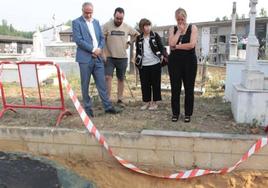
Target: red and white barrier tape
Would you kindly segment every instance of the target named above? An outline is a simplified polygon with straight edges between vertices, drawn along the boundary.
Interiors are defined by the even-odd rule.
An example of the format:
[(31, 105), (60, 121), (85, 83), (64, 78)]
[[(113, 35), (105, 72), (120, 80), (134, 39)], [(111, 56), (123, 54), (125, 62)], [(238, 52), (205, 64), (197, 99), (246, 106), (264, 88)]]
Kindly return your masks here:
[(208, 169), (195, 169), (183, 171), (165, 176), (164, 175), (154, 174), (144, 171), (140, 169), (126, 160), (125, 160), (118, 156), (114, 154), (112, 150), (108, 144), (104, 136), (100, 133), (91, 120), (87, 115), (84, 110), (78, 99), (67, 80), (63, 72), (61, 70), (61, 76), (64, 84), (70, 97), (74, 104), (74, 105), (78, 112), (84, 124), (88, 130), (107, 151), (122, 165), (127, 168), (133, 171), (143, 174), (151, 176), (160, 178), (173, 179), (186, 179), (205, 175), (210, 174), (221, 174), (228, 173), (232, 171), (238, 167), (242, 162), (246, 161), (249, 157), (257, 152), (262, 148), (268, 144), (268, 137), (264, 137), (259, 139), (258, 140), (249, 150), (249, 151), (245, 153), (241, 159), (231, 167), (221, 169), (216, 171)]
[(1, 64), (0, 67), (0, 97), (2, 97), (2, 89), (1, 91), (2, 87), (2, 80), (3, 68), (4, 64)]

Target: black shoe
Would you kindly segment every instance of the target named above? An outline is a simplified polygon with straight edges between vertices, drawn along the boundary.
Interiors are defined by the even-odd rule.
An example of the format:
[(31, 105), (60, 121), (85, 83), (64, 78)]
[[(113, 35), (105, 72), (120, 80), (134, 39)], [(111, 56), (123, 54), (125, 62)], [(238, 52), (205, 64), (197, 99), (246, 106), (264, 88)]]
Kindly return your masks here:
[(189, 123), (191, 120), (191, 116), (185, 116), (184, 118), (184, 122), (187, 123)]
[(118, 99), (117, 104), (119, 107), (125, 108), (125, 106), (124, 102), (120, 99)]
[(95, 117), (94, 116), (93, 111), (90, 109), (85, 109), (86, 114), (91, 118)]
[(179, 116), (177, 115), (173, 115), (171, 120), (173, 121), (171, 122), (177, 122), (179, 118)]
[(105, 111), (105, 113), (113, 114), (117, 114), (121, 112), (122, 111), (117, 109), (113, 107)]
[(122, 104), (124, 102), (120, 99), (118, 99), (117, 102), (118, 104)]

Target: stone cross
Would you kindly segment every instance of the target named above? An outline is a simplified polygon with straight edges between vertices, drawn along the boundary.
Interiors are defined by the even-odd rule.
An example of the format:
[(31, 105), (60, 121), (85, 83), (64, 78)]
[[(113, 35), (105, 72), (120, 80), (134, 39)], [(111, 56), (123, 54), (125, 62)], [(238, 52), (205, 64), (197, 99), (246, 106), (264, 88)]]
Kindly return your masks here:
[(230, 43), (229, 54), (229, 60), (235, 60), (239, 57), (237, 56), (238, 48), (238, 37), (236, 35), (236, 2), (233, 2), (232, 20), (232, 25), (230, 38), (230, 42), (229, 45)]
[(247, 49), (246, 56), (246, 69), (249, 70), (255, 70), (255, 67), (257, 62), (259, 43), (257, 37), (255, 36), (255, 32), (256, 14), (256, 6), (258, 2), (258, 0), (250, 0), (250, 5), (249, 3), (250, 9), (250, 14), (249, 12), (250, 20), (250, 29), (248, 37)]
[(236, 2), (233, 2), (233, 6), (232, 17), (232, 27), (231, 34), (236, 34)]
[(44, 57), (44, 49), (43, 38), (39, 28), (38, 26), (37, 29), (35, 33), (33, 35), (33, 51), (32, 56), (35, 57)]
[(255, 34), (256, 11), (256, 6), (258, 2), (257, 0), (250, 0), (250, 14), (249, 12), (250, 20), (250, 31), (249, 31), (247, 47), (246, 52), (246, 63), (245, 70), (242, 71), (242, 84), (246, 89), (253, 90), (263, 90), (264, 86), (264, 73), (259, 70), (258, 71), (257, 64), (258, 54), (259, 44), (258, 40)]
[(255, 35), (255, 30), (256, 14), (257, 10), (256, 12), (256, 6), (258, 2), (258, 0), (250, 0), (249, 6), (250, 8), (250, 14), (249, 12), (250, 18), (250, 31), (249, 35)]
[(53, 20), (53, 41), (56, 42), (60, 42), (60, 38), (58, 30), (56, 24), (56, 18), (54, 13), (52, 18)]

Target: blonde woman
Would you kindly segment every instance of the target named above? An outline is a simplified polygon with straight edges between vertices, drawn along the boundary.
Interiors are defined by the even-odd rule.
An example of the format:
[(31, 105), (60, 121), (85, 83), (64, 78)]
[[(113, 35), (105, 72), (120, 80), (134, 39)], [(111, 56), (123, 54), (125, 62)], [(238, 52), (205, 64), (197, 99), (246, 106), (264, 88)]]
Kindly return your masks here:
[(187, 123), (191, 121), (191, 117), (193, 113), (194, 99), (194, 89), (197, 67), (197, 59), (195, 49), (197, 41), (198, 35), (198, 31), (196, 26), (191, 24), (187, 24), (187, 14), (185, 10), (180, 8), (175, 11), (175, 17), (177, 25), (169, 29), (169, 44), (171, 51), (169, 58), (169, 64), (168, 64), (171, 86), (172, 98), (171, 96), (172, 116), (172, 121), (174, 122), (178, 121), (180, 113), (180, 97), (182, 82), (184, 87), (185, 92), (184, 105), (184, 122)]

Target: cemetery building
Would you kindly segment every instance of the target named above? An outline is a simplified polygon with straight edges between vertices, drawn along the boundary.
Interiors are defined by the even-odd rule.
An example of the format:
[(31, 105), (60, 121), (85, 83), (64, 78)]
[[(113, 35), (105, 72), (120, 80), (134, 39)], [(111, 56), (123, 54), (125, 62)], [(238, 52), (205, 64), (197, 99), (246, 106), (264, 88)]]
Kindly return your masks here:
[[(232, 20), (227, 20), (223, 21), (213, 21), (193, 23), (198, 27), (199, 34), (198, 43), (196, 48), (198, 56), (207, 56), (210, 62), (217, 65), (223, 65), (228, 60), (229, 54), (229, 43), (231, 34), (231, 30)], [(268, 48), (268, 17), (260, 17), (256, 19), (256, 35), (258, 39), (260, 44), (260, 48), (266, 49), (266, 55)], [(249, 17), (244, 19), (236, 19), (236, 34), (238, 38), (239, 43), (238, 48), (245, 51), (245, 44), (242, 44), (245, 42), (249, 32)], [(168, 44), (168, 31), (172, 24), (167, 26), (162, 26), (154, 27), (154, 31), (158, 32), (161, 37), (166, 47)], [(72, 28), (68, 28), (59, 32), (60, 38), (63, 42), (72, 42)]]
[(64, 42), (73, 42), (72, 29), (73, 28), (69, 28), (65, 30), (59, 32), (60, 36), (60, 39)]
[(26, 38), (22, 37), (14, 36), (4, 35), (0, 35), (0, 53), (20, 53), (28, 51), (26, 50), (32, 48), (33, 40), (31, 39)]
[[(229, 54), (229, 43), (231, 34), (231, 30), (232, 20), (228, 20), (224, 21), (214, 21), (194, 23), (198, 28), (199, 33), (198, 36), (198, 44), (196, 48), (198, 57), (199, 55), (208, 56), (208, 57), (212, 63), (217, 65), (224, 64), (228, 60)], [(266, 55), (268, 48), (268, 17), (256, 18), (256, 35), (259, 41), (260, 45), (260, 49), (262, 48), (266, 49)], [(236, 34), (238, 38), (238, 44), (239, 42), (238, 49), (242, 50), (246, 46), (242, 44), (246, 42), (246, 39), (249, 33), (250, 22), (249, 18), (245, 19), (236, 19)], [(167, 45), (168, 37), (168, 31), (171, 25), (167, 26), (155, 27), (154, 30), (159, 33), (162, 38), (163, 36), (163, 40), (166, 46)]]

